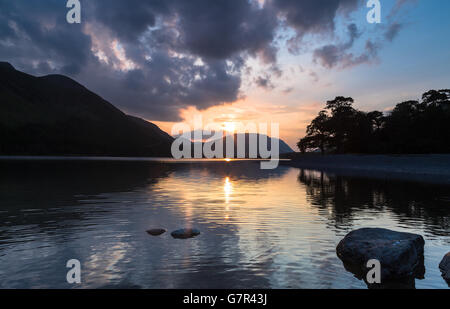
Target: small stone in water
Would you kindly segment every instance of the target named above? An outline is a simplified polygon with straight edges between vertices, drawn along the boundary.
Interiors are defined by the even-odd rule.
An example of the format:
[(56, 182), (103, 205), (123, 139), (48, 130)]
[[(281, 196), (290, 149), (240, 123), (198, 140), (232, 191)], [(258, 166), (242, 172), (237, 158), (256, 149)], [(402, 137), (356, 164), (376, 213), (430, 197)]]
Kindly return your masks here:
[(200, 233), (201, 232), (197, 229), (186, 228), (184, 229), (180, 229), (172, 232), (171, 235), (173, 238), (184, 239), (191, 238), (199, 235)]
[(158, 236), (163, 234), (167, 231), (164, 229), (151, 229), (146, 232), (150, 235), (154, 236)]

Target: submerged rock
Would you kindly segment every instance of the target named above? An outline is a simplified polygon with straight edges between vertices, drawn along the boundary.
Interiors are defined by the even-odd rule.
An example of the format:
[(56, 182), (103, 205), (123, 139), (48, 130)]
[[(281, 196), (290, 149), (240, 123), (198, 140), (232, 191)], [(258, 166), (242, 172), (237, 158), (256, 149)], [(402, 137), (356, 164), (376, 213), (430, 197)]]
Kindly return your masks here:
[(450, 252), (448, 252), (444, 257), (441, 262), (440, 261), (439, 267), (442, 273), (443, 278), (444, 278), (449, 285), (450, 287)]
[(186, 228), (184, 229), (180, 229), (172, 232), (171, 235), (174, 238), (182, 239), (186, 239), (194, 237), (199, 235), (200, 233), (201, 232), (197, 229)]
[(342, 260), (346, 269), (353, 273), (360, 279), (366, 280), (365, 276), (369, 269), (366, 267), (369, 260), (374, 259), (378, 260), (381, 265), (381, 284), (394, 281), (404, 281), (409, 283), (414, 282), (414, 278), (423, 278), (425, 272), (424, 265), (424, 245), (425, 241), (421, 235), (399, 232), (378, 228), (363, 228), (349, 233), (341, 240), (336, 249), (338, 257)]
[(152, 229), (145, 231), (150, 235), (154, 236), (158, 236), (163, 234), (167, 231), (164, 229)]

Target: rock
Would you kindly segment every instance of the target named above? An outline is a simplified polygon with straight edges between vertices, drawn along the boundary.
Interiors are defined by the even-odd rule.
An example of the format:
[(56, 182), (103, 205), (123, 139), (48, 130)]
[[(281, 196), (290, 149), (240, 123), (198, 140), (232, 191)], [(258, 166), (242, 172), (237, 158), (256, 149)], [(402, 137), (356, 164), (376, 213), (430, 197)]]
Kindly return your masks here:
[(184, 229), (180, 229), (172, 232), (171, 235), (173, 238), (182, 239), (186, 239), (194, 237), (199, 235), (200, 233), (200, 231), (196, 229), (186, 228)]
[(377, 259), (381, 265), (381, 280), (382, 284), (390, 281), (397, 281), (414, 282), (413, 278), (423, 278), (425, 272), (423, 255), (425, 242), (422, 236), (415, 234), (398, 232), (379, 228), (363, 228), (349, 233), (341, 240), (336, 249), (338, 257), (343, 261), (345, 268), (353, 273), (359, 278), (364, 280), (369, 269), (366, 266), (368, 261), (372, 259)]
[(146, 231), (149, 235), (155, 236), (159, 236), (165, 233), (167, 231), (164, 229), (151, 229)]
[(449, 285), (450, 287), (450, 252), (448, 252), (444, 257), (441, 262), (440, 261), (439, 267), (442, 273), (443, 278), (444, 278)]

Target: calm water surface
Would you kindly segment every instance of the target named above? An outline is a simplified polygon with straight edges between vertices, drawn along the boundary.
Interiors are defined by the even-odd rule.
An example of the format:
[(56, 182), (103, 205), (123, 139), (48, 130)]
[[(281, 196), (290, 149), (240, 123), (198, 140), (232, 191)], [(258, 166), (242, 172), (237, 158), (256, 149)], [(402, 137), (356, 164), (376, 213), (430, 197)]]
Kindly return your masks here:
[[(211, 162), (207, 163), (84, 161), (0, 161), (0, 288), (74, 288), (66, 282), (66, 262), (70, 259), (81, 260), (82, 282), (78, 288), (134, 287), (139, 288), (368, 288), (364, 283), (345, 270), (335, 251), (336, 245), (349, 231), (363, 227), (381, 227), (422, 234), (425, 239), (425, 278), (415, 282), (416, 288), (448, 288), (438, 269), (439, 260), (450, 250), (450, 186), (380, 179), (349, 177), (282, 166), (272, 171), (262, 171), (256, 162)], [(170, 231), (184, 227), (197, 227), (202, 235), (190, 240), (175, 240), (170, 236)], [(151, 228), (166, 228), (169, 232), (159, 237), (148, 236), (145, 231)]]

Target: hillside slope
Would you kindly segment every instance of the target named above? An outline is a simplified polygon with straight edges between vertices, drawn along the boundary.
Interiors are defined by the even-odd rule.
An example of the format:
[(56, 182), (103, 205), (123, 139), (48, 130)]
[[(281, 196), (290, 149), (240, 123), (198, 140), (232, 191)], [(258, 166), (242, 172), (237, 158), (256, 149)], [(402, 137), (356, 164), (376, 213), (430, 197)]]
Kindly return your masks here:
[(0, 62), (0, 155), (87, 155), (110, 156), (170, 156), (170, 146), (173, 140), (171, 136), (161, 130), (157, 126), (142, 119), (127, 115), (102, 98), (68, 77), (60, 75), (50, 75), (42, 77), (35, 77), (16, 70), (8, 63)]

